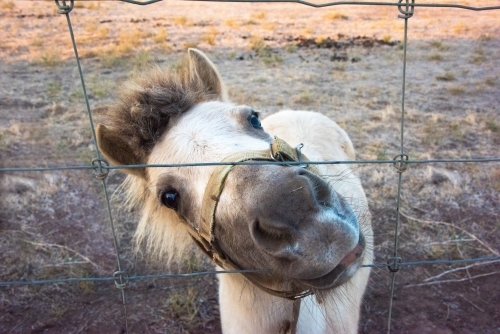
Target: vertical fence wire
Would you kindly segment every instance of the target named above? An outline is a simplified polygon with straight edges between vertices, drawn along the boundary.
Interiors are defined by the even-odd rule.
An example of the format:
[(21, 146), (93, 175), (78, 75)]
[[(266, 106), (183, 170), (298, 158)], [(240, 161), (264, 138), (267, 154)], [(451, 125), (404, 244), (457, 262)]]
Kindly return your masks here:
[[(402, 174), (407, 168), (406, 160), (408, 160), (408, 155), (406, 155), (404, 150), (405, 108), (406, 76), (408, 33), (408, 21), (413, 15), (414, 11), (414, 7), (410, 7), (409, 0), (406, 0), (405, 9), (400, 6), (397, 7), (401, 14), (397, 17), (404, 19), (403, 59), (402, 81), (401, 94), (401, 114), (400, 137), (400, 155), (395, 157), (396, 162), (394, 166), (398, 174), (397, 188), (396, 209), (396, 220), (394, 230), (394, 235), (393, 256), (389, 261), (389, 270), (391, 274), (391, 279), (387, 326), (387, 333), (391, 334), (392, 314), (395, 287), (396, 275), (400, 268), (400, 264), (402, 260), (398, 255), (398, 251), (399, 229), (401, 216), (400, 213), (402, 183)], [(403, 0), (399, 0), (400, 4)]]
[(114, 273), (115, 281), (115, 285), (121, 292), (125, 324), (125, 332), (128, 333), (127, 299), (126, 298), (125, 288), (128, 282), (126, 279), (126, 274), (122, 267), (118, 242), (115, 229), (108, 191), (106, 181), (106, 177), (109, 171), (103, 169), (103, 165), (104, 161), (101, 157), (100, 151), (97, 142), (97, 138), (93, 119), (87, 92), (83, 73), (78, 53), (77, 45), (75, 39), (70, 17), (70, 13), (74, 6), (74, 0), (70, 0), (70, 4), (68, 5), (65, 0), (54, 0), (58, 9), (58, 13), (65, 15), (77, 65), (82, 88), (92, 135), (94, 145), (97, 156), (92, 162), (92, 165), (96, 166), (96, 178), (101, 180), (104, 193), (108, 217), (115, 249), (116, 253), (116, 261), (118, 270)]

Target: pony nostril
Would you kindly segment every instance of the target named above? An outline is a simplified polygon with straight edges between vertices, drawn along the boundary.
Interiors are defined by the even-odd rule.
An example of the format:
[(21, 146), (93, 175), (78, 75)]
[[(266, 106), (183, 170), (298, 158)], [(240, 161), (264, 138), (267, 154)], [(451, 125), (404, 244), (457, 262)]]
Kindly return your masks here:
[(290, 227), (275, 225), (262, 221), (256, 220), (251, 226), (250, 230), (251, 236), (256, 246), (268, 254), (274, 256), (282, 258), (289, 258), (291, 254), (288, 254), (293, 239)]
[(315, 199), (316, 203), (322, 206), (329, 207), (331, 200), (331, 190), (329, 185), (322, 179), (315, 174), (311, 172), (304, 168), (297, 168), (295, 172), (297, 176), (304, 177), (307, 181), (307, 183), (312, 191), (314, 199)]

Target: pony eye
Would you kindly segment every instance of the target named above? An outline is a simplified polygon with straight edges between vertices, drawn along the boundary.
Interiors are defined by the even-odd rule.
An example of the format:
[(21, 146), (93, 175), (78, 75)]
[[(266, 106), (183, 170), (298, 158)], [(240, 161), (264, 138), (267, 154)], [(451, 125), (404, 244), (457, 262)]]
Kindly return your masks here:
[(261, 123), (256, 114), (252, 114), (249, 119), (249, 121), (252, 126), (253, 127), (259, 129), (262, 127), (261, 124)]
[(180, 196), (176, 190), (172, 190), (170, 191), (164, 192), (161, 196), (161, 202), (167, 207), (174, 210), (177, 210), (179, 206), (180, 200)]

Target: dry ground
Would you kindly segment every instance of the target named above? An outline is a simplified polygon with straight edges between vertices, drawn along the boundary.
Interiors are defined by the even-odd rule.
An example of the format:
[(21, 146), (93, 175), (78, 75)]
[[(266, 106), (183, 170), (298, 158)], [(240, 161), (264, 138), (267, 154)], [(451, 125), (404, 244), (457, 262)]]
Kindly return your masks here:
[[(403, 21), (395, 7), (340, 7), (317, 9), (291, 4), (227, 4), (188, 2), (165, 2), (143, 7), (114, 2), (78, 2), (71, 15), (84, 70), (94, 118), (98, 121), (116, 86), (149, 63), (172, 64), (191, 46), (198, 46), (216, 62), (235, 102), (248, 104), (269, 114), (284, 108), (317, 110), (333, 118), (350, 133), (360, 159), (387, 160), (398, 154), (401, 96)], [(414, 17), (409, 20), (405, 148), (412, 159), (499, 157), (500, 131), (500, 11), (476, 12), (454, 9), (417, 9)], [(0, 1), (0, 164), (4, 167), (59, 166), (89, 164), (95, 152), (65, 18), (56, 12), (54, 2)], [(107, 277), (115, 271), (116, 259), (101, 183), (89, 171), (1, 172), (0, 205), (0, 281), (35, 280), (63, 277)], [(443, 163), (413, 165), (403, 175), (402, 210), (399, 250), (404, 260), (454, 259), (498, 255), (500, 250), (500, 171), (497, 163)], [(500, 333), (500, 292), (498, 285), (500, 266), (498, 262), (447, 272), (466, 265), (433, 265), (405, 267), (397, 275), (392, 328), (394, 333)], [(122, 299), (112, 282), (82, 282), (33, 286), (0, 286), (0, 333), (122, 333), (126, 325)], [(126, 290), (128, 327), (131, 333), (212, 333), (220, 331), (215, 276), (178, 279), (151, 279), (132, 282)], [(374, 217), (376, 263), (384, 263), (393, 251), (397, 174), (391, 165), (362, 165), (359, 169)], [(374, 270), (365, 300), (360, 333), (386, 332), (389, 298), (390, 273), (384, 268)], [(134, 215), (119, 208), (120, 196), (111, 199), (123, 268), (131, 275), (163, 272), (164, 268), (132, 254), (131, 239), (135, 224)], [(190, 255), (178, 268), (182, 273), (210, 269), (208, 264)], [(107, 179), (108, 190), (113, 193), (123, 178), (113, 171)], [(481, 5), (497, 5), (496, 1), (481, 1)]]

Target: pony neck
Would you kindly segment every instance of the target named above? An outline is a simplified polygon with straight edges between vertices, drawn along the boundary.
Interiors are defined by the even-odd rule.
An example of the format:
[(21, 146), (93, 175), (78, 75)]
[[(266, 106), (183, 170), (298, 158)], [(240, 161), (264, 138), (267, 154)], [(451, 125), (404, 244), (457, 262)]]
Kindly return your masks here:
[[(293, 321), (293, 307), (294, 301), (271, 295), (256, 287), (241, 275), (233, 274), (224, 274), (219, 276), (219, 299), (222, 329), (223, 333), (247, 334), (260, 333), (287, 333), (287, 330)], [(298, 321), (297, 333), (325, 333), (326, 324), (325, 313), (320, 307), (314, 296), (308, 296), (303, 299)], [(314, 317), (314, 320), (309, 318)]]

